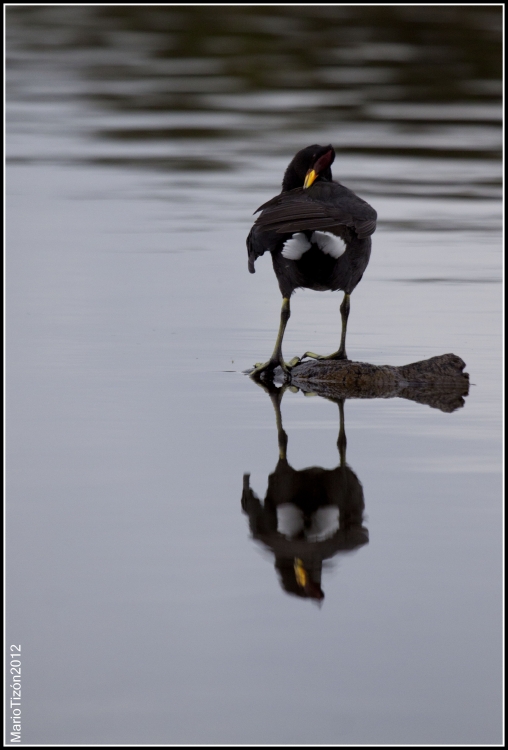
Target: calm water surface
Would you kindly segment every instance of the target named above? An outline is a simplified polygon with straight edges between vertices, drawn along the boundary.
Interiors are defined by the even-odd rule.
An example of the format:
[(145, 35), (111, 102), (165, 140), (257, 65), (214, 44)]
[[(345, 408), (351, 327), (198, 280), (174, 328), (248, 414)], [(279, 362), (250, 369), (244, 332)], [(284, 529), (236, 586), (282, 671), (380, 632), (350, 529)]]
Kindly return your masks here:
[[(501, 744), (501, 411), (500, 11), (498, 7), (143, 8), (12, 8), (8, 13), (7, 245), (8, 643), (22, 644), (22, 742), (32, 744)], [(352, 298), (347, 351), (356, 361), (400, 365), (452, 351), (465, 360), (472, 384), (464, 405), (451, 413), (403, 399), (352, 400), (344, 403), (342, 453), (338, 449), (341, 412), (334, 402), (287, 390), (279, 404), (242, 372), (272, 352), (281, 300), (269, 258), (260, 258), (255, 276), (248, 275), (245, 242), (255, 208), (278, 192), (284, 168), (297, 150), (311, 143), (330, 143), (338, 150), (333, 174), (377, 208), (379, 219), (370, 266)], [(340, 294), (298, 291), (284, 343), (285, 358), (338, 347)], [(306, 497), (326, 485), (337, 501), (314, 513), (309, 526), (281, 492), (288, 476)], [(287, 436), (287, 463), (278, 461), (282, 426)], [(311, 570), (305, 586), (299, 564)]]

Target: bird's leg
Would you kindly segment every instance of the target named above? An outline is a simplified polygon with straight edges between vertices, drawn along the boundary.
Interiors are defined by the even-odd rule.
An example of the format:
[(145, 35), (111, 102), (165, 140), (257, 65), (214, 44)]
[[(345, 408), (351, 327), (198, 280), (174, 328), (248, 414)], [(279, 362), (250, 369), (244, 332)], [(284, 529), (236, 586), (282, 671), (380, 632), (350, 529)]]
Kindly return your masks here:
[(282, 356), (282, 342), (286, 326), (290, 316), (290, 301), (289, 297), (284, 297), (282, 304), (279, 330), (273, 352), (269, 361), (265, 363), (260, 363), (256, 364), (254, 370), (250, 373), (251, 377), (258, 377), (265, 372), (273, 375), (274, 370), (279, 366), (288, 378), (289, 372), (299, 359), (292, 360), (288, 363), (285, 363)]
[(350, 310), (350, 294), (345, 293), (340, 309), (342, 325), (340, 346), (338, 351), (336, 352), (336, 356), (332, 355), (333, 358), (340, 359), (348, 359), (347, 357), (345, 345), (346, 339), (347, 323)]
[(320, 360), (346, 360), (348, 359), (345, 346), (347, 326), (347, 322), (350, 310), (350, 294), (345, 293), (340, 309), (342, 324), (341, 339), (339, 349), (335, 352), (329, 355), (319, 355), (312, 352), (306, 352), (301, 359), (308, 357)]

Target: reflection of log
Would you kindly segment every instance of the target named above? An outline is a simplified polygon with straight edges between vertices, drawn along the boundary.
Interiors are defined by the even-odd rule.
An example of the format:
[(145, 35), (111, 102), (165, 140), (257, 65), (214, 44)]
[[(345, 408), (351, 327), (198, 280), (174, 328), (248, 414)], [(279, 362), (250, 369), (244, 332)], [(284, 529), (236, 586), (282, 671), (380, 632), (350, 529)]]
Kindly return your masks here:
[(454, 354), (447, 354), (399, 367), (387, 365), (378, 366), (367, 363), (348, 361), (307, 360), (296, 365), (291, 372), (291, 384), (306, 392), (312, 392), (332, 400), (350, 398), (383, 398), (400, 397), (423, 403), (446, 412), (451, 412), (464, 405), (463, 396), (467, 396), (469, 389), (469, 375), (463, 372), (466, 363)]

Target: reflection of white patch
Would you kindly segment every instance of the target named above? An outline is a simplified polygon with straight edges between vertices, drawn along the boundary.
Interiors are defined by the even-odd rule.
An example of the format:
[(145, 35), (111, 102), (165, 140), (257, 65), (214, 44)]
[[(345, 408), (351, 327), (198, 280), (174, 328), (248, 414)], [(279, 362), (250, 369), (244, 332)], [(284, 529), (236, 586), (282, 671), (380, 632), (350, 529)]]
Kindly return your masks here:
[(336, 532), (339, 527), (339, 510), (337, 506), (325, 506), (317, 510), (312, 516), (312, 523), (306, 535), (307, 539), (314, 542), (323, 540), (330, 537)]
[(345, 252), (346, 248), (345, 243), (338, 237), (331, 233), (327, 232), (315, 231), (311, 237), (311, 241), (316, 244), (323, 253), (327, 254), (336, 259), (340, 257)]
[(305, 252), (309, 250), (311, 245), (304, 233), (295, 233), (292, 237), (285, 242), (282, 251), (283, 257), (293, 260), (299, 260)]
[(287, 538), (291, 538), (297, 535), (303, 530), (304, 524), (303, 513), (300, 508), (291, 503), (285, 503), (277, 506), (277, 530)]
[(304, 530), (304, 515), (302, 510), (292, 503), (285, 503), (277, 506), (277, 530), (289, 540), (297, 536), (304, 531), (304, 538), (311, 542), (318, 542), (333, 536), (339, 527), (339, 510), (337, 506), (326, 506), (318, 509), (311, 517), (311, 524), (309, 528)]

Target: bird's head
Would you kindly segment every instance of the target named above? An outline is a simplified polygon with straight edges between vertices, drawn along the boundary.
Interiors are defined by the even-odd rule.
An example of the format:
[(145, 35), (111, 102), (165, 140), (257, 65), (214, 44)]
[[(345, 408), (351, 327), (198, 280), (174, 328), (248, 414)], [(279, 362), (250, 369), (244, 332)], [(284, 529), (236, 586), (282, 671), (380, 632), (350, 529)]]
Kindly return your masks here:
[(282, 190), (286, 191), (301, 187), (308, 188), (317, 180), (325, 180), (329, 181), (332, 179), (331, 166), (335, 158), (335, 151), (331, 145), (326, 146), (312, 145), (298, 152), (292, 160), (285, 173), (282, 185)]

